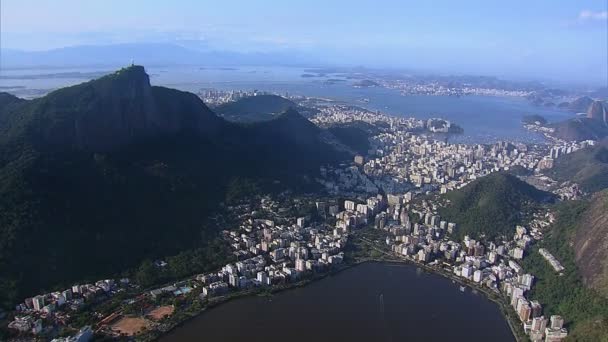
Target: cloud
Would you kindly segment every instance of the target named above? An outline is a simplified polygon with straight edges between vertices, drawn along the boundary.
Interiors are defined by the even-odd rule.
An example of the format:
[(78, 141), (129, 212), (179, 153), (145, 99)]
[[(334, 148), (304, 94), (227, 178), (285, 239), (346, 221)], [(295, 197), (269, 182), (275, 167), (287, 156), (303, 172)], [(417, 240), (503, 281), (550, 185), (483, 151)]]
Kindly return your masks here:
[(607, 20), (608, 18), (608, 11), (600, 11), (582, 10), (579, 14), (578, 19), (582, 21), (595, 20)]

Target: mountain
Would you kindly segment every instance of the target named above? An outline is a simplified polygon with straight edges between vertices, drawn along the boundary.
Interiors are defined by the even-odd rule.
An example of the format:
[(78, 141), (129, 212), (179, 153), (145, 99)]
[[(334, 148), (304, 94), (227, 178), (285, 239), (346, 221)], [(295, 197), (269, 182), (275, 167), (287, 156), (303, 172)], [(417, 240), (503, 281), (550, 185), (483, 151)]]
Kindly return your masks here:
[(560, 156), (554, 162), (553, 168), (548, 171), (548, 175), (556, 180), (561, 182), (570, 181), (578, 183), (582, 190), (589, 192), (594, 192), (599, 191), (608, 187), (608, 141), (602, 141), (595, 146), (578, 150), (572, 153)]
[(598, 140), (608, 136), (608, 126), (604, 125), (601, 121), (584, 117), (578, 117), (567, 120), (551, 124), (548, 126), (554, 129), (552, 135), (560, 139), (569, 141)]
[(470, 235), (476, 237), (484, 234), (491, 239), (501, 236), (511, 236), (515, 231), (515, 226), (522, 223), (523, 215), (526, 210), (539, 205), (543, 202), (551, 200), (553, 196), (530, 185), (507, 173), (497, 172), (473, 181), (460, 189), (442, 196), (450, 202), (438, 212), (443, 219), (457, 223), (459, 236)]
[(8, 93), (0, 93), (0, 107), (3, 108), (8, 108), (8, 106), (14, 105), (18, 105), (23, 103), (27, 101), (25, 100), (24, 100)]
[[(294, 175), (302, 174), (316, 174), (321, 164), (343, 159), (352, 155), (339, 141), (325, 130), (320, 128), (293, 109), (290, 109), (273, 119), (240, 125), (233, 125), (236, 129), (224, 134), (230, 142), (239, 146), (246, 146), (241, 149), (249, 151), (247, 157), (241, 157), (250, 164), (249, 169), (250, 176), (263, 177), (268, 173), (268, 168), (274, 168), (273, 173), (281, 176), (286, 180), (292, 179)], [(254, 165), (262, 161), (268, 165), (260, 166)], [(281, 165), (276, 169), (270, 165)]]
[[(608, 236), (606, 229), (606, 193), (602, 192), (590, 200), (568, 201), (560, 202), (552, 208), (556, 219), (546, 232), (543, 239), (531, 249), (529, 255), (523, 260), (522, 265), (526, 272), (535, 275), (535, 284), (528, 295), (530, 299), (540, 301), (545, 317), (556, 314), (563, 315), (569, 333), (567, 339), (573, 341), (603, 341), (608, 335), (608, 298), (606, 294), (607, 247), (606, 240)], [(547, 249), (557, 258), (565, 269), (557, 274), (538, 251), (539, 247)]]
[(254, 183), (263, 188), (268, 184), (279, 189), (307, 189), (321, 165), (343, 161), (351, 156), (336, 150), (325, 139), (325, 132), (293, 110), (269, 121), (247, 125), (230, 123), (218, 117), (195, 95), (161, 87), (151, 87), (143, 67), (133, 66), (95, 80), (56, 91), (38, 99), (27, 101), (0, 93), (0, 243), (0, 305), (10, 307), (16, 300), (59, 285), (67, 286), (72, 282), (114, 275), (137, 265), (145, 259), (156, 259), (194, 248), (206, 248), (213, 233), (204, 221), (229, 195), (243, 193), (242, 184)]
[(587, 117), (594, 120), (598, 121), (598, 123), (605, 125), (603, 126), (608, 126), (608, 113), (606, 107), (606, 105), (601, 101), (594, 101), (589, 107), (589, 108), (587, 112)]
[(580, 97), (569, 103), (560, 104), (560, 107), (564, 108), (572, 112), (577, 113), (586, 113), (589, 108), (594, 101), (593, 99), (587, 96), (582, 96), (584, 97)]
[(573, 111), (586, 113), (586, 117), (579, 117), (551, 124), (548, 126), (554, 128), (552, 135), (560, 139), (581, 141), (582, 140), (598, 140), (608, 136), (608, 113), (605, 102), (599, 101), (595, 101), (588, 97), (582, 97), (569, 105), (570, 109), (575, 108)]
[(580, 270), (584, 282), (587, 286), (596, 290), (608, 299), (608, 190), (603, 190), (593, 196), (586, 209), (581, 216), (581, 220), (578, 224), (572, 240), (576, 263)]
[(2, 49), (0, 56), (1, 65), (5, 68), (27, 68), (81, 66), (108, 66), (113, 67), (125, 64), (132, 60), (139, 64), (146, 65), (206, 65), (210, 66), (247, 65), (298, 65), (317, 62), (310, 58), (294, 52), (258, 53), (242, 53), (229, 51), (213, 50), (208, 48), (202, 49), (192, 48), (170, 43), (127, 43), (123, 44), (95, 45), (79, 45), (43, 51), (26, 51)]
[(359, 154), (366, 155), (368, 152), (371, 146), (369, 139), (370, 137), (379, 133), (379, 129), (375, 126), (362, 121), (356, 121), (352, 122), (335, 124), (327, 128), (329, 132), (345, 145), (354, 151)]
[(201, 102), (196, 95), (171, 89), (151, 86), (148, 76), (142, 66), (132, 66), (95, 80), (55, 91), (42, 98), (20, 103), (12, 108), (3, 110), (9, 118), (3, 128), (6, 136), (11, 136), (28, 133), (38, 145), (46, 149), (71, 147), (95, 151), (103, 151), (144, 139), (164, 135), (169, 135), (184, 131), (210, 135), (217, 134), (221, 125), (221, 120), (206, 107)]
[(228, 120), (238, 122), (250, 122), (267, 120), (271, 119), (277, 115), (285, 112), (290, 109), (296, 109), (298, 105), (287, 99), (277, 95), (259, 95), (241, 98), (235, 101), (226, 103), (213, 108), (215, 112), (221, 115)]

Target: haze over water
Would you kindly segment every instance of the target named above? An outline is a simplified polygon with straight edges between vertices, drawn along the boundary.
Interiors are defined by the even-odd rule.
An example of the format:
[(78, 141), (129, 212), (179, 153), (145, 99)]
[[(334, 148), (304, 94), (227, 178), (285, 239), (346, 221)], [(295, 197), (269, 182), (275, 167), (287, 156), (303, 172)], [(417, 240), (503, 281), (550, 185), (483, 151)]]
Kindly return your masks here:
[[(398, 116), (411, 116), (423, 119), (434, 117), (443, 117), (463, 127), (465, 131), (464, 135), (452, 138), (451, 142), (490, 143), (501, 140), (517, 140), (525, 142), (540, 142), (544, 139), (538, 134), (527, 131), (522, 127), (521, 119), (524, 115), (539, 114), (551, 121), (558, 121), (573, 116), (573, 114), (550, 108), (533, 106), (524, 99), (515, 97), (467, 96), (462, 97), (446, 96), (401, 96), (397, 90), (382, 88), (353, 88), (351, 80), (330, 85), (321, 82), (329, 78), (339, 78), (333, 74), (322, 78), (303, 78), (304, 68), (272, 67), (213, 68), (191, 67), (149, 67), (147, 70), (154, 85), (161, 85), (195, 93), (204, 88), (212, 88), (226, 90), (258, 90), (278, 93), (332, 99)], [(60, 87), (77, 84), (111, 71), (107, 69), (85, 68), (87, 69), (47, 69), (13, 70), (6, 72), (0, 82), (0, 87), (16, 87), (8, 90), (19, 96), (30, 96), (36, 93), (44, 93)], [(34, 76), (64, 73), (79, 73), (83, 73), (82, 77), (56, 76)], [(361, 103), (361, 99), (367, 99), (370, 103)], [(25, 74), (34, 78), (24, 79)]]

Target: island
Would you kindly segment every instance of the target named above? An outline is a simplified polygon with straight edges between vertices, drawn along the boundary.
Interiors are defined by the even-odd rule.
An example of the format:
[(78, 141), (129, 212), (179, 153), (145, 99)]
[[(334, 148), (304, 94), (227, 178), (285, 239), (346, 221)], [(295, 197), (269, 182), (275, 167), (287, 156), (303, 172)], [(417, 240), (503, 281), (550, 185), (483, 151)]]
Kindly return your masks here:
[(535, 125), (542, 126), (547, 124), (547, 120), (542, 116), (540, 115), (534, 114), (532, 115), (527, 115), (522, 118), (522, 122), (526, 125)]
[(427, 130), (434, 133), (441, 133), (460, 134), (464, 134), (464, 129), (458, 125), (454, 124), (447, 120), (439, 118), (432, 118), (427, 120), (426, 125)]
[(358, 88), (365, 88), (376, 87), (380, 86), (377, 82), (370, 80), (364, 79), (366, 80), (363, 80), (357, 81), (353, 83), (353, 87)]

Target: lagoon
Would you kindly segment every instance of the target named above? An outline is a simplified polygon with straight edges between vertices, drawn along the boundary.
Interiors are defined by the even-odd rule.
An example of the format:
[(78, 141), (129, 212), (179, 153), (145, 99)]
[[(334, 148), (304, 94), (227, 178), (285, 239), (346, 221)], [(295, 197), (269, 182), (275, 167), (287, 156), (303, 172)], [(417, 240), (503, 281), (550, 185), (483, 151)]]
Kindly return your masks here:
[(160, 342), (203, 341), (307, 341), (462, 341), (515, 341), (513, 336), (497, 305), (481, 294), (476, 294), (469, 289), (461, 290), (460, 286), (439, 275), (425, 272), (413, 265), (386, 263), (364, 263), (303, 287), (280, 292), (270, 297), (244, 297), (218, 306), (185, 323), (161, 338)]

